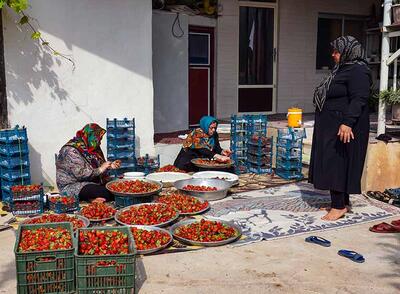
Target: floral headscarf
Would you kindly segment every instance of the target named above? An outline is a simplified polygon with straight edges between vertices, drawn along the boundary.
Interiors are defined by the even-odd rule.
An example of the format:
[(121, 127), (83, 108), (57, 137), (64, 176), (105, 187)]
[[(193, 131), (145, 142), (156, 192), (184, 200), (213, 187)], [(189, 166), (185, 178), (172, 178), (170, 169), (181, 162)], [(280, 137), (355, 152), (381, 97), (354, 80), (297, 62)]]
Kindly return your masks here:
[(68, 142), (65, 146), (70, 146), (76, 148), (86, 160), (90, 163), (93, 168), (98, 168), (101, 164), (105, 162), (105, 158), (100, 146), (102, 138), (106, 132), (105, 130), (95, 123), (89, 123), (76, 133), (76, 136)]
[(188, 136), (183, 144), (184, 149), (185, 148), (198, 149), (205, 148), (209, 150), (213, 150), (215, 142), (216, 132), (213, 136), (209, 136), (208, 133), (209, 128), (212, 123), (216, 122), (218, 126), (218, 122), (216, 118), (211, 116), (203, 116), (200, 121), (200, 128), (195, 128), (192, 132), (188, 134)]

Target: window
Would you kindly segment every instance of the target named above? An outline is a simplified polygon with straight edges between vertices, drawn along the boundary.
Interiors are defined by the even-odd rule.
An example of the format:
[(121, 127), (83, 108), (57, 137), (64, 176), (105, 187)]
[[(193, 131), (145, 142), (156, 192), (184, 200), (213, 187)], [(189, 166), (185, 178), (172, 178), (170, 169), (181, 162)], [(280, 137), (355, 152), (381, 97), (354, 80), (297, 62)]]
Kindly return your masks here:
[(318, 20), (317, 48), (316, 67), (318, 69), (330, 69), (333, 65), (333, 61), (331, 57), (332, 50), (330, 43), (339, 36), (350, 35), (354, 37), (364, 45), (365, 45), (365, 38), (366, 18), (358, 16), (337, 15), (327, 14), (320, 14)]

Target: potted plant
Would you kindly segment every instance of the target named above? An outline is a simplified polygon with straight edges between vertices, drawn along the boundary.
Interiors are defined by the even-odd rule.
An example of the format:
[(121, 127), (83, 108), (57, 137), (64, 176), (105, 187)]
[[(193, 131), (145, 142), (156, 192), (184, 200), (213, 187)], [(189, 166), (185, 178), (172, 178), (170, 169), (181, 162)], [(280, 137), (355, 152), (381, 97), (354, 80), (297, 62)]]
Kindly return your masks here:
[(400, 24), (400, 0), (393, 0), (392, 5), (393, 21), (394, 24)]
[(381, 100), (387, 104), (392, 106), (392, 121), (395, 122), (400, 122), (400, 90), (395, 90), (389, 89), (391, 90), (385, 90), (380, 92), (378, 96), (380, 100)]

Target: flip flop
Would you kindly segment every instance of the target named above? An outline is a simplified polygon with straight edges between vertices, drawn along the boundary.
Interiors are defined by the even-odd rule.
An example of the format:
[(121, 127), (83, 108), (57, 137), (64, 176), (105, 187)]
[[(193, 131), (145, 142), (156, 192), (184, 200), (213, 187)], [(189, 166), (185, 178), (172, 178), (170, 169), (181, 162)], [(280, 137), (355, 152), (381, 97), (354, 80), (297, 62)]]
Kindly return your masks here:
[(365, 262), (365, 258), (360, 254), (354, 251), (346, 250), (339, 250), (338, 253), (338, 255), (345, 257), (357, 263), (361, 263)]
[(378, 224), (371, 227), (368, 229), (372, 232), (379, 233), (400, 233), (400, 227), (397, 227), (392, 225), (385, 222)]
[(331, 242), (330, 241), (325, 239), (321, 237), (315, 236), (310, 236), (306, 238), (305, 237), (305, 241), (310, 243), (314, 243), (318, 245), (320, 245), (324, 247), (329, 247), (331, 246)]

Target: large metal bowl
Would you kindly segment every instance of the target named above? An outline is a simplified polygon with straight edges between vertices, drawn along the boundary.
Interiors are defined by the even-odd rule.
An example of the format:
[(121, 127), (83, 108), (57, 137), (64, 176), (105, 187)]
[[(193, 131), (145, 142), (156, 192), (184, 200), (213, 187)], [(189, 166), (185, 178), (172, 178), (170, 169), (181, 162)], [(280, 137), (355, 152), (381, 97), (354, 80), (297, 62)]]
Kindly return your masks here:
[[(143, 197), (152, 195), (157, 194), (161, 191), (163, 186), (161, 182), (145, 179), (119, 179), (107, 183), (106, 185), (106, 189), (111, 193), (117, 196), (126, 196)], [(119, 182), (133, 181), (138, 180), (140, 181), (149, 183), (154, 184), (158, 186), (157, 190), (152, 191), (144, 193), (126, 193), (113, 191), (110, 187), (111, 184)]]
[(132, 228), (134, 227), (140, 229), (148, 231), (158, 231), (163, 232), (168, 234), (170, 238), (170, 241), (162, 246), (156, 248), (144, 250), (138, 250), (137, 248), (137, 254), (141, 254), (146, 255), (144, 254), (149, 254), (160, 251), (166, 248), (170, 245), (173, 240), (173, 236), (172, 235), (168, 230), (157, 227), (152, 226), (138, 225), (131, 225), (128, 227)]
[[(115, 221), (120, 224), (122, 225), (129, 226), (135, 225), (136, 224), (131, 224), (125, 223), (119, 220), (119, 217), (121, 213), (125, 211), (130, 209), (132, 207), (137, 207), (145, 205), (162, 205), (167, 206), (166, 204), (160, 203), (142, 203), (144, 204), (139, 204), (128, 206), (118, 211), (117, 212), (114, 217)], [(163, 227), (168, 225), (176, 220), (179, 216), (179, 211), (176, 210), (176, 215), (172, 218), (165, 222), (157, 224), (152, 225), (148, 225), (146, 226), (157, 227)]]
[[(226, 163), (218, 163), (214, 165), (204, 164), (198, 162), (198, 160), (208, 160), (204, 158), (196, 158), (191, 160), (191, 163), (198, 167), (208, 169), (219, 169), (230, 168), (234, 163), (233, 159)], [(212, 160), (209, 161), (213, 162)]]
[(239, 177), (235, 174), (227, 172), (219, 171), (200, 171), (202, 172), (197, 172), (193, 174), (193, 178), (213, 179), (221, 179), (228, 182), (233, 186), (239, 184)]
[[(196, 179), (192, 179), (176, 181), (174, 185), (175, 188), (187, 194), (204, 199), (209, 201), (213, 201), (222, 199), (226, 197), (228, 191), (232, 184), (226, 181), (218, 179), (207, 179), (200, 178)], [(182, 188), (187, 185), (206, 186), (212, 187), (216, 187), (218, 189), (215, 191), (207, 191), (203, 192), (199, 191), (193, 191), (184, 189)]]
[(185, 220), (177, 223), (172, 226), (171, 225), (170, 231), (174, 237), (177, 240), (186, 244), (197, 246), (203, 246), (210, 247), (226, 245), (239, 239), (242, 234), (242, 231), (240, 227), (233, 223), (221, 220), (208, 219), (211, 221), (217, 221), (229, 226), (235, 229), (236, 233), (236, 236), (230, 238), (222, 241), (210, 242), (205, 242), (195, 241), (180, 237), (175, 234), (175, 231), (180, 227), (194, 223), (200, 222), (200, 220), (197, 220), (194, 219), (190, 220)]
[(193, 177), (190, 175), (185, 173), (173, 172), (155, 172), (157, 173), (152, 173), (147, 175), (146, 178), (148, 180), (160, 182), (163, 184), (163, 187), (172, 187), (174, 182), (180, 180), (186, 179), (190, 179)]

